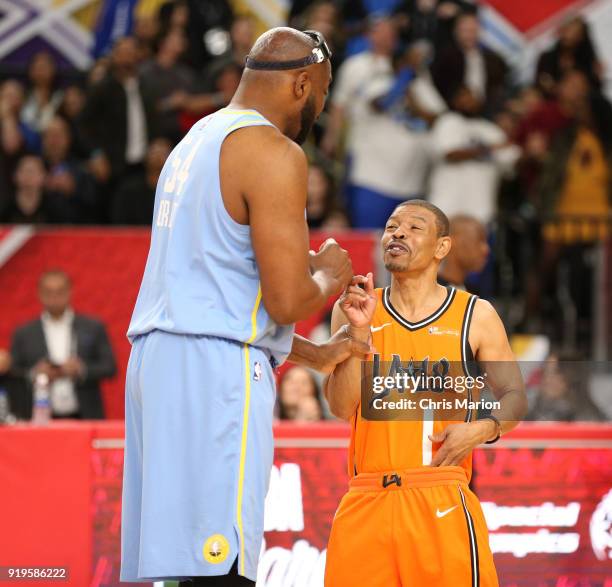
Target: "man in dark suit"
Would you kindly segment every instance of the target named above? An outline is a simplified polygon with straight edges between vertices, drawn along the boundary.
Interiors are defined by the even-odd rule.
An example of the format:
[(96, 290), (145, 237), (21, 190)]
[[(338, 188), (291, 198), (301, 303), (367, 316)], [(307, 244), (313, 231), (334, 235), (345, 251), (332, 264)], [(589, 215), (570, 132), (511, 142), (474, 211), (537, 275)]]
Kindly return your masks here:
[(508, 67), (502, 58), (492, 51), (480, 45), (480, 26), (477, 14), (469, 11), (458, 16), (455, 23), (453, 42), (438, 51), (431, 69), (434, 82), (439, 92), (449, 105), (458, 88), (462, 86), (467, 86), (478, 97), (482, 100), (485, 106), (485, 114), (490, 114), (496, 110), (504, 97)]
[(155, 135), (155, 108), (154, 101), (140, 82), (138, 71), (138, 56), (136, 41), (130, 37), (125, 37), (116, 41), (111, 56), (110, 68), (106, 76), (91, 87), (81, 117), (81, 125), (84, 136), (92, 153), (89, 162), (89, 169), (100, 186), (101, 208), (99, 212), (102, 218), (108, 218), (110, 200), (101, 196), (114, 192), (120, 180), (132, 175), (142, 173), (148, 143)]
[(115, 375), (116, 364), (104, 325), (97, 320), (74, 313), (70, 306), (71, 292), (71, 281), (68, 275), (59, 269), (44, 272), (39, 281), (39, 297), (44, 310), (40, 317), (17, 329), (13, 336), (11, 350), (13, 362), (12, 373), (22, 381), (20, 393), (11, 399), (12, 410), (21, 418), (29, 418), (32, 410), (32, 380), (42, 372), (50, 378), (50, 395), (53, 418), (103, 419), (104, 412), (100, 389), (100, 380)]

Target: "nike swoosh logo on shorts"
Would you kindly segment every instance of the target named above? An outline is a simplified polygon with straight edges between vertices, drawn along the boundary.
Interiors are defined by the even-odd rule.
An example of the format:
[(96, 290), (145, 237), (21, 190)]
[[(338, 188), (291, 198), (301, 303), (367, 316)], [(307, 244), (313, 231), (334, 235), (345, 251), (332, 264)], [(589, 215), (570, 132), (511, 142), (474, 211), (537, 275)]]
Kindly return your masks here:
[(445, 516), (451, 512), (459, 506), (457, 505), (454, 506), (444, 511), (440, 511), (439, 508), (437, 509), (436, 514), (437, 518), (441, 518)]
[(393, 323), (388, 322), (378, 327), (371, 327), (371, 332), (373, 332), (373, 333), (381, 330), (387, 326), (389, 326)]

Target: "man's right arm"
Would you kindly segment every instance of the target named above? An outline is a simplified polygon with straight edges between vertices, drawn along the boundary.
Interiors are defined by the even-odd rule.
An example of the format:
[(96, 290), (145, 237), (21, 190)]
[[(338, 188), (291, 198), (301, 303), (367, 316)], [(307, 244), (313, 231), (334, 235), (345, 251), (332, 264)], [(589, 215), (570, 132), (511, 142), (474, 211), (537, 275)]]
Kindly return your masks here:
[[(361, 359), (356, 357), (350, 357), (336, 366), (334, 370), (325, 380), (323, 390), (332, 414), (340, 419), (349, 420), (356, 410), (359, 403), (361, 368)], [(343, 326), (349, 322), (337, 303), (333, 307), (331, 326), (332, 334), (336, 332)]]
[[(371, 336), (370, 325), (376, 305), (376, 297), (374, 291), (373, 277), (371, 273), (364, 278), (358, 275), (353, 279), (353, 283), (333, 307), (331, 329), (333, 334), (346, 325), (348, 335), (353, 339), (362, 343), (369, 343)], [(362, 366), (363, 360), (361, 356), (352, 355), (336, 366), (325, 382), (324, 392), (332, 413), (340, 419), (349, 420), (355, 413), (359, 405), (361, 390)], [(365, 286), (363, 291), (356, 284), (360, 282)]]
[[(305, 217), (307, 186), (307, 161), (304, 153), (298, 145), (275, 132), (258, 130), (249, 137), (242, 131), (250, 146), (246, 155), (240, 156), (245, 140), (235, 142), (239, 161), (245, 161), (239, 169), (241, 191), (247, 206), (252, 242), (260, 275), (263, 303), (273, 320), (280, 324), (291, 324), (306, 318), (322, 308), (330, 296), (339, 294), (352, 278), (352, 267), (347, 253), (334, 243), (327, 243), (318, 255), (310, 256), (308, 229)], [(258, 142), (253, 149), (253, 140)]]

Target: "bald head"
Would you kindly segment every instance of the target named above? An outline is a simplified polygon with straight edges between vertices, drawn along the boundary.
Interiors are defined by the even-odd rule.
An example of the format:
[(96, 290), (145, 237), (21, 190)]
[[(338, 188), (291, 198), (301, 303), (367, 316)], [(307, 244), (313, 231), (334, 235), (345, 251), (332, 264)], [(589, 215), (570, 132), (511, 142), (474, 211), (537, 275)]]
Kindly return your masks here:
[(304, 58), (309, 56), (316, 43), (315, 40), (308, 35), (295, 29), (287, 27), (278, 27), (269, 30), (262, 34), (256, 41), (249, 53), (249, 57), (258, 61), (283, 61), (294, 60)]
[(481, 271), (485, 265), (489, 254), (489, 246), (487, 240), (487, 235), (485, 226), (477, 219), (471, 216), (462, 214), (451, 217), (450, 222), (450, 234), (453, 244), (449, 257), (454, 262), (465, 271), (465, 273)]
[(475, 217), (465, 214), (459, 214), (452, 216), (449, 220), (451, 237), (468, 231), (481, 232), (487, 233), (486, 232), (484, 225)]
[(323, 52), (312, 52), (319, 44), (315, 38), (298, 30), (286, 27), (278, 27), (265, 32), (256, 40), (247, 58), (247, 65), (243, 73), (239, 87), (233, 101), (269, 113), (273, 112), (276, 119), (280, 119), (278, 126), (285, 135), (300, 144), (305, 140), (311, 128), (323, 109), (331, 80), (331, 68), (328, 57), (319, 63), (304, 64), (306, 58), (328, 56)]

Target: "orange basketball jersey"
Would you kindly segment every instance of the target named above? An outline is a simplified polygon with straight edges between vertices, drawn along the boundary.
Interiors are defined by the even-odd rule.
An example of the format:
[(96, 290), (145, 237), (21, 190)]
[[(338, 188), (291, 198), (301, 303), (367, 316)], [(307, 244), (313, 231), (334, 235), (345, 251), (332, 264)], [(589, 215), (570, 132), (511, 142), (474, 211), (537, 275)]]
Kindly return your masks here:
[[(405, 372), (434, 376), (443, 366), (454, 381), (470, 376), (468, 363), (474, 360), (468, 340), (471, 317), (477, 296), (448, 286), (446, 299), (434, 313), (417, 323), (412, 323), (403, 318), (390, 302), (390, 287), (376, 290), (378, 301), (371, 327), (373, 343), (377, 353), (372, 357), (374, 373), (386, 377), (390, 365), (399, 366)], [(421, 410), (413, 411), (410, 421), (373, 421), (362, 418), (361, 403), (352, 420), (351, 444), (349, 452), (349, 475), (410, 469), (429, 465), (440, 445), (430, 441), (427, 435), (439, 432), (451, 422), (471, 421), (476, 415), (468, 408), (459, 413), (454, 411), (452, 419), (436, 420), (435, 414)], [(460, 465), (465, 469), (469, 481), (471, 475), (471, 455)], [(476, 399), (476, 389), (462, 391), (463, 396), (471, 401)], [(409, 392), (402, 395), (418, 401), (423, 394)], [(459, 395), (448, 389), (444, 397)]]

